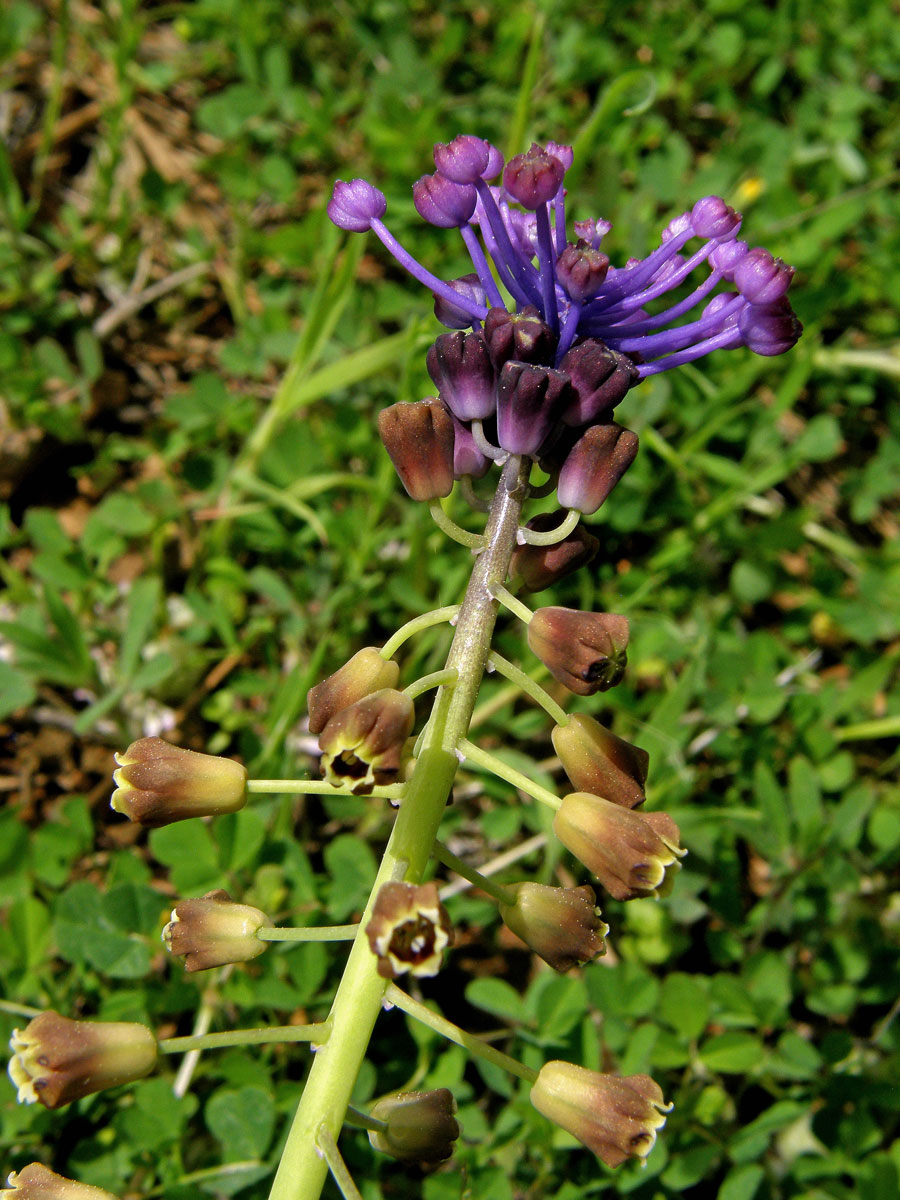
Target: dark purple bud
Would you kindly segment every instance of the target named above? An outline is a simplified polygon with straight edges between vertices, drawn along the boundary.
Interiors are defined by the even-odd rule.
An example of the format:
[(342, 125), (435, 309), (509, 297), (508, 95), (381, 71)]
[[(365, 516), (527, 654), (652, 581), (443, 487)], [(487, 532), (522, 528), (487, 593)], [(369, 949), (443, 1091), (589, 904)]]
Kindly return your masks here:
[(553, 427), (557, 410), (566, 400), (570, 386), (568, 377), (560, 371), (517, 361), (508, 361), (502, 369), (497, 390), (497, 436), (500, 447), (513, 454), (535, 455)]
[(476, 444), (469, 425), (458, 420), (448, 407), (447, 411), (453, 423), (454, 431), (454, 477), (459, 479), (467, 475), (480, 480), (486, 474), (492, 465), (492, 461), (483, 454)]
[(445, 228), (457, 228), (466, 224), (474, 213), (477, 197), (475, 189), (472, 185), (460, 185), (452, 182), (439, 173), (422, 176), (413, 186), (414, 205), (422, 218), (433, 225)]
[(561, 144), (551, 140), (546, 143), (544, 147), (546, 153), (557, 159), (563, 166), (566, 171), (571, 168), (574, 158), (574, 153), (572, 145)]
[(639, 442), (636, 434), (614, 423), (592, 426), (578, 441), (570, 452), (560, 472), (557, 490), (558, 501), (563, 506), (589, 515), (600, 507), (634, 460)]
[[(471, 313), (462, 308), (458, 308), (442, 296), (434, 295), (434, 315), (447, 328), (462, 329), (472, 328), (473, 320)], [(472, 304), (480, 308), (487, 308), (486, 295), (476, 273), (473, 272), (450, 281), (449, 286)]]
[(773, 257), (770, 252), (761, 247), (755, 247), (742, 257), (734, 272), (734, 281), (741, 294), (754, 305), (769, 305), (780, 299), (788, 289), (793, 275), (793, 269), (781, 260)]
[[(579, 524), (574, 531), (560, 541), (548, 546), (526, 544), (518, 545), (514, 549), (510, 565), (510, 576), (521, 578), (522, 590), (528, 592), (541, 591), (576, 571), (594, 558), (599, 548), (599, 541)], [(565, 514), (561, 510), (551, 513), (540, 514), (528, 521), (526, 529), (544, 532), (559, 526)]]
[(373, 220), (382, 218), (386, 210), (386, 199), (378, 189), (363, 179), (355, 179), (349, 182), (337, 181), (334, 186), (331, 200), (327, 207), (327, 213), (331, 221), (338, 227), (351, 232), (365, 232), (370, 228)]
[(433, 153), (435, 164), (441, 174), (456, 184), (474, 184), (479, 178), (488, 177), (484, 174), (490, 169), (497, 153), (488, 141), (472, 135), (459, 135), (448, 144), (435, 144)]
[(595, 296), (606, 277), (609, 267), (609, 259), (607, 255), (591, 246), (589, 242), (580, 240), (575, 244), (568, 243), (557, 261), (556, 270), (558, 280), (571, 299), (577, 303), (581, 303)]
[(751, 304), (741, 312), (738, 325), (744, 344), (755, 353), (764, 356), (774, 356), (784, 353), (795, 345), (802, 333), (802, 324), (794, 313), (786, 296), (774, 303), (762, 306)]
[(729, 282), (733, 281), (736, 268), (749, 249), (747, 243), (739, 240), (735, 240), (718, 244), (710, 255), (709, 260), (712, 267), (721, 273), (724, 278)]
[(564, 164), (533, 142), (530, 150), (511, 159), (503, 171), (503, 184), (506, 192), (526, 209), (535, 210), (552, 199), (557, 193), (563, 181), (565, 170)]
[(430, 501), (450, 494), (454, 481), (454, 429), (448, 414), (437, 399), (427, 399), (417, 403), (399, 402), (381, 411), (378, 416), (378, 429), (382, 441), (408, 494), (415, 500)]
[(490, 308), (482, 328), (493, 365), (499, 370), (510, 360), (545, 365), (552, 363), (557, 340), (552, 330), (541, 318), (537, 308), (529, 306), (518, 313), (511, 313), (500, 307)]
[(590, 424), (603, 413), (612, 409), (639, 379), (638, 371), (629, 357), (609, 348), (599, 339), (588, 339), (569, 350), (560, 362), (559, 369), (569, 376), (572, 387), (572, 399), (560, 415), (563, 423), (576, 427)]
[(694, 232), (699, 237), (706, 239), (728, 238), (735, 236), (740, 226), (742, 218), (719, 197), (710, 196), (699, 199), (692, 208), (691, 219)]
[(427, 352), (426, 361), (427, 369), (445, 404), (461, 421), (484, 420), (494, 415), (496, 399), (496, 377), (484, 338), (480, 333), (457, 332), (440, 335)]

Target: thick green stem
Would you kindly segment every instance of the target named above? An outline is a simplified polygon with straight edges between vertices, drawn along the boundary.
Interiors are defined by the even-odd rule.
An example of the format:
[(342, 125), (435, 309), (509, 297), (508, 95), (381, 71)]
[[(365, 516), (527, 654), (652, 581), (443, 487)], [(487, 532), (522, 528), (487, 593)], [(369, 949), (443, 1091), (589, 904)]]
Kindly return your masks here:
[(485, 531), (482, 551), (476, 559), (445, 666), (459, 673), (454, 686), (439, 688), (419, 754), (342, 977), (330, 1014), (331, 1036), (317, 1053), (287, 1139), (269, 1200), (318, 1200), (328, 1167), (317, 1151), (317, 1136), (322, 1127), (336, 1137), (342, 1124), (361, 1063), (385, 995), (386, 981), (380, 977), (364, 931), (380, 885), (397, 877), (417, 884), (422, 879), (459, 763), (455, 748), (467, 731), (490, 648), (498, 608), (489, 591), (491, 584), (505, 581), (516, 539), (530, 464), (512, 457), (504, 467)]

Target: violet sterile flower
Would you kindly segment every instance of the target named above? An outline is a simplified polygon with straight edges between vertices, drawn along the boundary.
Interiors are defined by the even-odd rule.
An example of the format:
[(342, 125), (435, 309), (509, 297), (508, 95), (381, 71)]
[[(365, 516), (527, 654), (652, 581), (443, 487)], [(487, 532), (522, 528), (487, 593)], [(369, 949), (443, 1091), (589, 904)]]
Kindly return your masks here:
[[(793, 270), (766, 250), (737, 240), (742, 218), (719, 197), (705, 196), (663, 229), (660, 244), (645, 258), (614, 267), (600, 245), (611, 225), (602, 219), (574, 221), (574, 239), (567, 234), (565, 175), (572, 163), (572, 148), (552, 142), (536, 145), (505, 163), (494, 145), (471, 134), (434, 147), (435, 173), (423, 176), (413, 187), (415, 208), (429, 224), (459, 228), (475, 272), (450, 282), (437, 277), (411, 256), (384, 225), (385, 198), (363, 179), (336, 183), (328, 212), (335, 224), (352, 233), (371, 229), (405, 269), (434, 293), (436, 317), (449, 328), (471, 332), (438, 339), (429, 356), (429, 371), (454, 419), (454, 475), (483, 473), (488, 455), (521, 454), (560, 464), (560, 422), (574, 431), (575, 441), (597, 423), (609, 424), (613, 408), (639, 380), (719, 350), (745, 347), (761, 355), (781, 354), (795, 345), (802, 329), (786, 297)], [(656, 304), (683, 283), (691, 286), (686, 296), (667, 307)], [(592, 496), (576, 506), (592, 512)]]

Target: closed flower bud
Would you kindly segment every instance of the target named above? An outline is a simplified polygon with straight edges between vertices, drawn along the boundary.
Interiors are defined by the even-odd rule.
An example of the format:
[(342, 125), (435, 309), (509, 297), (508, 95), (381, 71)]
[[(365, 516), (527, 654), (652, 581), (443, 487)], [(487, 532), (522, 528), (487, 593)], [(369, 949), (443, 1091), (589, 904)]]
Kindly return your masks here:
[(580, 792), (566, 795), (554, 818), (553, 827), (555, 834), (567, 849), (594, 874), (608, 892), (617, 900), (667, 895), (673, 886), (675, 872), (681, 868), (679, 860), (687, 852), (679, 846), (679, 829), (667, 814), (658, 812), (646, 814), (630, 810), (589, 793)]
[(384, 194), (364, 179), (355, 179), (349, 182), (337, 181), (334, 186), (332, 197), (327, 207), (327, 212), (330, 219), (336, 226), (350, 232), (365, 232), (370, 228), (373, 220), (380, 219), (386, 211), (386, 202)]
[(397, 782), (407, 739), (414, 723), (414, 708), (412, 700), (402, 692), (386, 687), (339, 711), (328, 722), (319, 737), (324, 775), (333, 786), (345, 787), (357, 795), (370, 794), (374, 786), (388, 785)]
[(496, 399), (496, 376), (485, 341), (480, 333), (459, 332), (440, 335), (426, 353), (426, 363), (429, 374), (439, 392), (441, 399), (458, 419), (464, 422), (476, 419), (486, 419), (494, 415)]
[(489, 308), (483, 329), (491, 360), (497, 370), (501, 370), (505, 363), (511, 360), (549, 366), (553, 359), (557, 339), (550, 328), (543, 320), (535, 307), (529, 306), (517, 313), (511, 313), (500, 307)]
[(247, 770), (236, 761), (180, 748), (157, 737), (149, 737), (133, 742), (124, 753), (115, 755), (118, 768), (112, 776), (117, 787), (111, 799), (111, 808), (146, 827), (159, 827), (187, 818), (218, 815), (237, 811), (245, 805), (247, 797)]
[(561, 422), (579, 428), (593, 423), (604, 414), (610, 412), (639, 380), (637, 368), (627, 356), (611, 349), (598, 339), (589, 338), (570, 349), (562, 358), (558, 368), (569, 376), (571, 387), (568, 401), (561, 414)]
[(376, 1102), (368, 1115), (386, 1124), (384, 1131), (369, 1131), (369, 1139), (373, 1148), (400, 1160), (431, 1163), (443, 1161), (451, 1157), (460, 1129), (455, 1117), (456, 1105), (450, 1089), (442, 1088), (426, 1092), (406, 1092), (386, 1097)]
[(595, 295), (606, 278), (610, 263), (607, 255), (584, 240), (580, 240), (575, 244), (569, 243), (558, 258), (556, 266), (558, 279), (570, 298), (577, 303), (582, 303)]
[(434, 146), (433, 154), (435, 165), (440, 173), (457, 184), (473, 184), (480, 178), (490, 178), (500, 169), (496, 164), (496, 152), (490, 142), (472, 135), (459, 135), (447, 144), (438, 143)]
[(321, 733), (328, 721), (338, 712), (373, 692), (386, 688), (394, 688), (399, 678), (399, 666), (395, 661), (384, 659), (376, 647), (364, 647), (337, 671), (310, 690), (307, 698), (310, 732), (315, 735)]
[(570, 388), (568, 377), (561, 371), (517, 361), (509, 361), (502, 367), (497, 390), (497, 439), (501, 448), (513, 454), (535, 455), (552, 430), (558, 409), (566, 403)]
[(618, 737), (586, 714), (573, 714), (566, 725), (556, 725), (551, 735), (554, 747), (571, 783), (578, 791), (590, 792), (625, 808), (635, 808), (645, 801), (644, 784), (648, 774), (649, 756), (646, 751)]
[[(434, 294), (434, 314), (437, 320), (446, 327), (456, 329), (468, 329), (472, 327), (473, 318), (470, 312), (453, 304), (442, 295)], [(476, 273), (472, 272), (449, 281), (449, 286), (471, 305), (480, 308), (487, 307), (486, 295)]]
[(408, 494), (413, 500), (430, 501), (449, 495), (453, 487), (454, 435), (453, 424), (444, 408), (436, 398), (414, 403), (399, 402), (381, 411), (378, 416), (378, 429), (381, 439)]
[(226, 891), (217, 889), (197, 898), (179, 901), (172, 910), (170, 922), (163, 928), (162, 938), (171, 953), (184, 957), (186, 971), (192, 972), (250, 960), (263, 952), (268, 944), (255, 936), (259, 929), (270, 924), (266, 914), (255, 907), (233, 902)]
[(413, 201), (419, 215), (430, 224), (444, 228), (452, 228), (464, 226), (473, 215), (477, 198), (474, 186), (456, 184), (439, 172), (421, 177), (413, 186)]
[(734, 238), (741, 225), (741, 216), (722, 199), (714, 196), (700, 198), (694, 205), (691, 214), (691, 222), (694, 233), (699, 237), (709, 239)]
[(527, 629), (527, 639), (530, 648), (548, 668), (553, 676), (576, 694), (589, 695), (612, 688), (621, 681), (627, 662), (628, 623), (626, 618), (615, 614), (595, 613), (558, 607), (547, 607), (536, 610)]
[(432, 882), (420, 885), (398, 882), (389, 882), (382, 885), (376, 898), (366, 932), (372, 951), (378, 959), (378, 972), (383, 978), (392, 979), (404, 973), (421, 976), (434, 976), (439, 970), (444, 949), (452, 944), (452, 930), (447, 913), (439, 899), (437, 885)]
[[(544, 589), (564, 578), (592, 560), (599, 549), (599, 540), (580, 525), (561, 541), (548, 546), (542, 546), (527, 544), (517, 545), (513, 553), (510, 568), (510, 576), (521, 578), (523, 591), (536, 592)], [(563, 514), (557, 512), (538, 515), (527, 522), (526, 529), (544, 532), (554, 528), (560, 524)]]
[(9, 1075), (18, 1091), (18, 1101), (28, 1103), (39, 1101), (50, 1109), (59, 1108), (92, 1093), (142, 1078), (153, 1070), (157, 1059), (157, 1042), (151, 1031), (141, 1024), (76, 1021), (65, 1018), (52, 1011), (45, 1011), (35, 1018), (22, 1030), (14, 1030), (10, 1043), (13, 1054), (9, 1067)]
[(31, 1163), (18, 1172), (10, 1173), (8, 1180), (8, 1189), (0, 1189), (0, 1200), (118, 1200), (114, 1195), (100, 1188), (80, 1183), (59, 1175), (40, 1163)]
[(557, 491), (558, 502), (565, 507), (587, 514), (595, 513), (606, 499), (635, 459), (639, 446), (638, 435), (615, 423), (595, 425), (588, 429), (569, 452), (560, 470)]
[(672, 1106), (665, 1104), (661, 1090), (651, 1077), (644, 1075), (622, 1077), (594, 1072), (573, 1064), (553, 1060), (543, 1066), (530, 1094), (531, 1102), (540, 1113), (570, 1133), (591, 1150), (609, 1167), (617, 1167), (629, 1157), (646, 1158), (655, 1143), (657, 1132), (663, 1125)]
[(794, 273), (793, 268), (773, 256), (769, 251), (762, 247), (754, 247), (741, 257), (734, 270), (734, 282), (740, 293), (754, 305), (765, 305), (772, 304), (781, 299), (787, 291)]
[(561, 888), (525, 882), (506, 886), (506, 890), (515, 893), (515, 904), (499, 904), (500, 917), (508, 927), (557, 972), (566, 972), (576, 965), (589, 962), (606, 952), (605, 938), (609, 927), (602, 921), (592, 887), (585, 885), (574, 888)]
[(561, 187), (566, 169), (561, 161), (534, 142), (529, 150), (510, 159), (503, 171), (503, 185), (507, 193), (526, 209), (534, 210), (553, 199)]
[(787, 297), (783, 297), (774, 303), (763, 305), (750, 304), (741, 313), (738, 324), (740, 333), (749, 349), (762, 356), (774, 356), (786, 352), (797, 342), (802, 332), (802, 324), (794, 313)]

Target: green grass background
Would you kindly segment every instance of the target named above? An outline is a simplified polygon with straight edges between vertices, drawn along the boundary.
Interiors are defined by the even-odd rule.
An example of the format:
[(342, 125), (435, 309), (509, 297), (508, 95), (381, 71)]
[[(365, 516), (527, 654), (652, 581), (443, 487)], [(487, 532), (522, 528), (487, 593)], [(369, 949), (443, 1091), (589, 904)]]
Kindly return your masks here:
[[(373, 240), (340, 236), (323, 216), (333, 178), (366, 175), (387, 193), (390, 227), (439, 274), (465, 270), (460, 241), (417, 220), (408, 188), (430, 165), (430, 144), (472, 131), (513, 153), (544, 137), (575, 142), (569, 214), (610, 218), (613, 261), (649, 252), (669, 217), (714, 192), (745, 212), (744, 235), (797, 267), (793, 295), (806, 335), (784, 360), (725, 353), (641, 385), (619, 410), (642, 439), (639, 460), (595, 519), (603, 553), (593, 566), (539, 600), (627, 613), (632, 623), (629, 676), (613, 694), (576, 703), (652, 753), (647, 803), (673, 813), (691, 852), (670, 901), (604, 905), (612, 931), (609, 959), (563, 978), (538, 969), (476, 897), (451, 901), (459, 944), (438, 984), (422, 983), (451, 1017), (535, 1064), (552, 1057), (656, 1077), (676, 1107), (647, 1167), (610, 1172), (533, 1112), (520, 1085), (390, 1015), (380, 1022), (357, 1099), (404, 1086), (452, 1086), (464, 1134), (454, 1163), (429, 1174), (375, 1157), (362, 1133), (341, 1142), (365, 1199), (574, 1200), (601, 1195), (732, 1200), (891, 1200), (898, 1195), (900, 844), (897, 665), (900, 652), (897, 147), (900, 28), (886, 5), (740, 2), (297, 4), (260, 0), (157, 4), (10, 1), (0, 27), (4, 143), (0, 150), (0, 574), (0, 771), (7, 801), (0, 815), (0, 1033), (24, 1022), (18, 1006), (151, 1023), (165, 1033), (190, 1033), (199, 1005), (213, 1029), (323, 1017), (341, 965), (337, 948), (273, 949), (249, 967), (191, 978), (165, 956), (158, 937), (172, 899), (221, 886), (291, 923), (345, 922), (361, 909), (391, 815), (370, 800), (262, 799), (238, 816), (140, 834), (107, 810), (112, 751), (148, 732), (243, 758), (256, 776), (312, 772), (303, 720), (307, 687), (418, 612), (458, 600), (470, 561), (404, 496), (374, 432), (379, 408), (429, 393), (423, 350), (437, 331), (427, 295), (404, 277)], [(35, 1159), (125, 1197), (264, 1196), (309, 1055), (293, 1048), (203, 1055), (182, 1098), (173, 1097), (174, 1061), (155, 1079), (51, 1113), (22, 1108), (0, 1081), (0, 1158), (8, 1171)], [(547, 829), (544, 815), (491, 779), (466, 774), (444, 831), (476, 863)], [(546, 720), (499, 682), (485, 683), (477, 740), (558, 787)], [(552, 848), (527, 857), (508, 877), (580, 883), (576, 863)], [(404, 650), (404, 682), (440, 666), (448, 634), (432, 630)], [(499, 649), (538, 674), (511, 619), (501, 627)]]

